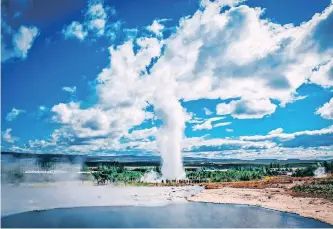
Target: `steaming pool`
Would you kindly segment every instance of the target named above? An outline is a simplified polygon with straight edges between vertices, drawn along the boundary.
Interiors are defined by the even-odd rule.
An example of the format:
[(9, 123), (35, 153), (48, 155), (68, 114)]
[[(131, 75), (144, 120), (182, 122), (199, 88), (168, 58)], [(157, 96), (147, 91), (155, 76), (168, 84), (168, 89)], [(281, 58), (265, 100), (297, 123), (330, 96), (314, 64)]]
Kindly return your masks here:
[(293, 214), (264, 209), (264, 208), (241, 205), (202, 203), (189, 202), (185, 203), (171, 204), (163, 206), (152, 206), (94, 207), (63, 208), (50, 210), (37, 211), (33, 211), (6, 216), (1, 219), (2, 227), (57, 227), (61, 228), (68, 227), (145, 227), (243, 227), (280, 227), (317, 228), (332, 227), (332, 226), (316, 220), (306, 218)]
[(242, 205), (189, 202), (185, 198), (201, 192), (203, 188), (194, 186), (182, 187), (117, 187), (109, 185), (103, 186), (96, 186), (74, 182), (64, 183), (59, 182), (51, 184), (22, 184), (18, 186), (1, 185), (1, 226), (14, 228), (25, 227), (35, 228), (40, 227), (115, 227), (308, 227), (333, 227), (333, 226), (313, 219), (305, 218), (295, 214), (286, 213), (257, 207)]

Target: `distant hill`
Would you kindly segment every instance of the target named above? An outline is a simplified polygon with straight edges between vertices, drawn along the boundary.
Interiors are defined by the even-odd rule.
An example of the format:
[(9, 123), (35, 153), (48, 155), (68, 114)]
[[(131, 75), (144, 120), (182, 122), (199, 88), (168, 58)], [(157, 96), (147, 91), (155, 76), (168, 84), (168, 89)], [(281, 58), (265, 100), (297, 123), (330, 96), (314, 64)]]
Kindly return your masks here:
[[(160, 156), (136, 156), (132, 155), (110, 156), (86, 155), (79, 155), (57, 154), (45, 154), (47, 153), (39, 154), (26, 153), (8, 152), (1, 152), (2, 161), (20, 159), (26, 158), (56, 161), (64, 161), (73, 163), (92, 162), (96, 163), (101, 162), (108, 162), (117, 161), (121, 163), (128, 164), (152, 165), (156, 165), (160, 164), (161, 160)], [(204, 158), (184, 157), (183, 160), (185, 165), (205, 165), (228, 164), (255, 164), (284, 163), (315, 163), (323, 160), (310, 160), (290, 159), (286, 160), (268, 159), (240, 160), (242, 159), (214, 159)]]

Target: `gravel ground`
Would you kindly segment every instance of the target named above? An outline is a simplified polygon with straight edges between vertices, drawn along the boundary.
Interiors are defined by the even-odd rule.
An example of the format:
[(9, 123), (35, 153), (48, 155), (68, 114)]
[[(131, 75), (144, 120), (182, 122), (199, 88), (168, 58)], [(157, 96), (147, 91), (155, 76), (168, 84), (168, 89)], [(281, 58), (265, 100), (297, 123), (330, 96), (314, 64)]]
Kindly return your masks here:
[(287, 193), (284, 189), (280, 188), (251, 189), (234, 188), (224, 187), (226, 188), (204, 190), (196, 195), (186, 198), (191, 201), (200, 202), (222, 203), (235, 204), (243, 204), (262, 207), (285, 212), (295, 213), (305, 217), (313, 218), (333, 225), (333, 204), (331, 201), (320, 198), (314, 198), (294, 197)]

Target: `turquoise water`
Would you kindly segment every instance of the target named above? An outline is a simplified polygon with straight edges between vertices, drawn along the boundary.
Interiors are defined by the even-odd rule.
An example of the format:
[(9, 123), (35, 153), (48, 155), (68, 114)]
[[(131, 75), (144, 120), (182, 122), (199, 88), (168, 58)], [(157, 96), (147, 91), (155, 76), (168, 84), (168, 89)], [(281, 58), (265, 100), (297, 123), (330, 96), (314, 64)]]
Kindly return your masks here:
[(286, 213), (262, 208), (242, 205), (199, 203), (189, 202), (191, 203), (173, 204), (164, 206), (150, 207), (131, 206), (129, 207), (86, 207), (55, 209), (51, 210), (27, 212), (8, 216), (1, 218), (2, 227), (32, 227), (36, 228), (45, 227), (69, 228), (78, 227), (82, 228), (87, 227), (150, 227), (250, 227), (279, 227), (308, 228), (316, 228), (333, 227), (332, 226), (313, 219), (305, 218), (295, 214)]

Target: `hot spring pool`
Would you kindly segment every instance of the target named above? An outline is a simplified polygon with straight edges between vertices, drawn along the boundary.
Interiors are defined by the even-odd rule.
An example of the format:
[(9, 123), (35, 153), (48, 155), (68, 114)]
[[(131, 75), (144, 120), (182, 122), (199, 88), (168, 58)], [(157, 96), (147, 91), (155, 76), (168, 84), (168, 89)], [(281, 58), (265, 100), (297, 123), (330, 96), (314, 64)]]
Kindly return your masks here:
[(332, 226), (313, 219), (305, 218), (295, 214), (286, 213), (262, 208), (242, 205), (199, 203), (189, 202), (191, 203), (173, 204), (162, 206), (151, 207), (137, 206), (115, 207), (87, 207), (67, 208), (39, 211), (28, 212), (7, 216), (1, 218), (2, 227), (56, 227), (60, 228), (67, 227), (78, 227), (82, 228), (87, 227), (167, 227), (265, 227), (323, 228)]

